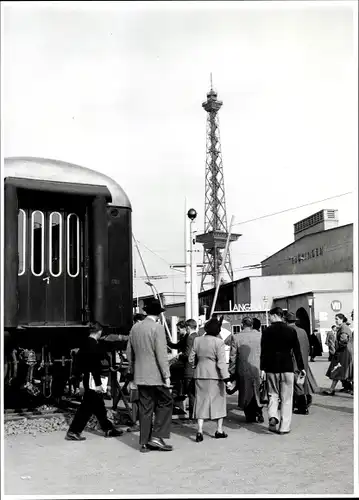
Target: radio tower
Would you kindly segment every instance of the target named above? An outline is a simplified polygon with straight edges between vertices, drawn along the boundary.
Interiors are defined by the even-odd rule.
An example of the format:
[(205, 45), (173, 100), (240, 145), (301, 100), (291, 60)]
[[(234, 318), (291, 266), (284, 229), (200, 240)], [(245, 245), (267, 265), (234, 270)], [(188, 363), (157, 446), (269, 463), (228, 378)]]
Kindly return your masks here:
[[(228, 235), (228, 231), (225, 198), (225, 192), (222, 159), (219, 129), (218, 112), (224, 102), (217, 100), (217, 93), (213, 90), (211, 73), (211, 89), (207, 96), (207, 101), (201, 105), (207, 113), (207, 133), (206, 156), (205, 191), (205, 209), (204, 234), (196, 236), (196, 241), (203, 244), (204, 249), (203, 260), (203, 267), (201, 281), (201, 291), (205, 290), (205, 284), (210, 288), (215, 287), (222, 276), (220, 276), (220, 268), (223, 260), (222, 255)], [(224, 264), (225, 273), (233, 282), (233, 273), (229, 249)], [(230, 242), (236, 241), (240, 235), (231, 233)]]

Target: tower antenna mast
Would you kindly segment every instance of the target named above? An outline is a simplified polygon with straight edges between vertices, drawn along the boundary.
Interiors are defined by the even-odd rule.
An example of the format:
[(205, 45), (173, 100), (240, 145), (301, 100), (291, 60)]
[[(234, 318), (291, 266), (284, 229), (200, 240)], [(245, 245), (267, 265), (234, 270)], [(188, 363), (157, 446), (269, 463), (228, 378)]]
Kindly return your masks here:
[[(228, 232), (223, 170), (219, 128), (218, 112), (224, 103), (217, 99), (217, 94), (212, 87), (212, 72), (210, 76), (211, 89), (207, 94), (207, 99), (202, 105), (207, 114), (206, 166), (205, 171), (205, 200), (204, 233), (197, 236), (196, 240), (203, 245), (204, 249), (203, 258), (203, 264), (201, 280), (201, 291), (205, 290), (206, 286), (211, 288), (214, 287), (226, 277), (233, 281), (233, 273), (230, 250), (224, 255), (223, 270), (223, 275), (221, 275), (222, 256), (226, 243)], [(229, 242), (235, 241), (242, 235), (231, 233)]]

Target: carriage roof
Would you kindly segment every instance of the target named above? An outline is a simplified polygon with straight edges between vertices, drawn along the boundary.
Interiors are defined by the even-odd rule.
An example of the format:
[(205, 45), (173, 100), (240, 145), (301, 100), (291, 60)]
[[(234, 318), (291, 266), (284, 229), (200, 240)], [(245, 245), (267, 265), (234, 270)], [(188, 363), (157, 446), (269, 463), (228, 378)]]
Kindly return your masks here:
[(27, 157), (10, 157), (4, 159), (4, 167), (3, 174), (4, 178), (11, 177), (35, 180), (40, 180), (104, 186), (107, 188), (111, 195), (112, 200), (110, 205), (122, 207), (131, 208), (129, 198), (119, 184), (109, 177), (101, 173), (88, 168), (58, 160), (41, 158)]

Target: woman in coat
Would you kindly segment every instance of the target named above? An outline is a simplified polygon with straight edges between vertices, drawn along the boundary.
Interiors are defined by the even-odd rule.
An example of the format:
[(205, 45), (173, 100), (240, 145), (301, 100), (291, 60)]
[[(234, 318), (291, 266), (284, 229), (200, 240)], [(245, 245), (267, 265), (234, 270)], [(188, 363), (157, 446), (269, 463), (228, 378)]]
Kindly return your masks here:
[(335, 321), (338, 328), (337, 333), (336, 349), (329, 366), (326, 376), (332, 380), (330, 391), (323, 391), (324, 394), (333, 396), (335, 395), (335, 391), (338, 381), (349, 381), (353, 379), (353, 361), (352, 338), (352, 333), (349, 327), (346, 325), (347, 319), (343, 314), (340, 313), (335, 316)]
[(225, 345), (223, 341), (219, 336), (221, 329), (221, 324), (214, 317), (204, 325), (205, 335), (195, 338), (191, 352), (189, 357), (189, 361), (195, 369), (194, 375), (195, 383), (195, 392), (194, 415), (198, 422), (198, 431), (196, 437), (196, 442), (203, 442), (203, 424), (205, 419), (217, 420), (217, 429), (215, 434), (215, 438), (226, 438), (227, 434), (223, 430), (223, 418), (227, 415), (226, 406), (226, 393), (225, 382), (229, 383), (229, 375), (226, 362)]
[(232, 336), (232, 342), (230, 354), (229, 371), (232, 376), (236, 381), (236, 386), (238, 390), (238, 406), (245, 414), (247, 423), (252, 423), (256, 422), (263, 423), (262, 408), (259, 393), (261, 379), (260, 378), (261, 333), (257, 330), (253, 330), (253, 322), (251, 318), (245, 317), (242, 321), (243, 328), (241, 332)]

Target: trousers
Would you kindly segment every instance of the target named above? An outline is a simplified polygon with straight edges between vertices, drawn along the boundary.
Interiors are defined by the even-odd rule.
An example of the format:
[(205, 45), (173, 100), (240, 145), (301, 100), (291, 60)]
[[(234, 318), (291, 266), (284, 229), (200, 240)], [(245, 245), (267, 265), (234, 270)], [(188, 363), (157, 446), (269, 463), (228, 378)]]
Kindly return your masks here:
[(154, 386), (138, 385), (139, 397), (138, 403), (139, 407), (140, 442), (140, 445), (146, 445), (152, 437), (165, 438), (169, 438), (172, 418), (172, 396), (168, 387), (162, 386)]
[(268, 394), (269, 398), (268, 411), (268, 415), (269, 419), (275, 417), (279, 422), (279, 431), (284, 432), (289, 432), (291, 427), (292, 413), (293, 388), (294, 380), (294, 373), (290, 372), (283, 373), (267, 373)]
[(184, 381), (184, 390), (185, 394), (187, 394), (189, 401), (189, 418), (192, 419), (193, 417), (193, 412), (195, 397), (195, 380), (192, 378), (185, 378)]
[(84, 430), (92, 415), (96, 416), (103, 431), (107, 431), (112, 429), (113, 425), (107, 418), (107, 413), (102, 393), (101, 395), (90, 389), (86, 389), (81, 404), (77, 411), (69, 429), (69, 432), (80, 433)]

